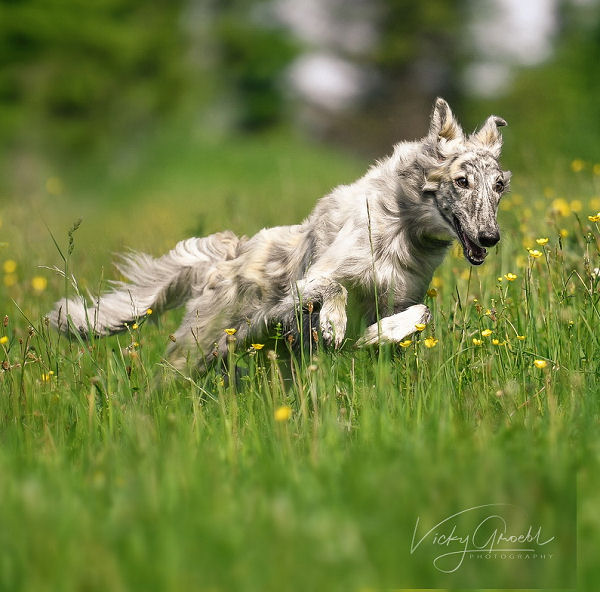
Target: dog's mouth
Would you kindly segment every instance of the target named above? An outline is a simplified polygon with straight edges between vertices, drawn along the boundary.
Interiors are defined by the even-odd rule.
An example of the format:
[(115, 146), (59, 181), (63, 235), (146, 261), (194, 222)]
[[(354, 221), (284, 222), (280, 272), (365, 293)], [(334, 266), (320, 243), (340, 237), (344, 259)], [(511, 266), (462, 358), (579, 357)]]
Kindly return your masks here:
[(472, 241), (462, 227), (457, 217), (453, 215), (453, 225), (456, 233), (462, 245), (465, 258), (473, 265), (481, 265), (484, 261), (487, 255), (487, 250)]

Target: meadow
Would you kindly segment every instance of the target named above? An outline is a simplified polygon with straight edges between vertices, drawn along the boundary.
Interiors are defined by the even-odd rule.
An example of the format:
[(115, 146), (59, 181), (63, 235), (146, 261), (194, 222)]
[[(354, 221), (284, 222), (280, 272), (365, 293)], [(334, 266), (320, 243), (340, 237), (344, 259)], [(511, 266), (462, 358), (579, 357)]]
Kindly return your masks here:
[[(113, 253), (130, 248), (160, 255), (182, 238), (227, 229), (250, 235), (264, 226), (299, 222), (326, 191), (361, 176), (369, 163), (282, 133), (260, 137), (209, 141), (164, 137), (114, 170), (48, 171), (43, 184), (24, 195), (6, 196), (0, 204), (0, 590), (314, 590), (562, 588), (592, 589), (600, 577), (596, 551), (600, 547), (599, 406), (600, 238), (600, 164), (568, 156), (542, 175), (516, 163), (512, 191), (500, 205), (502, 239), (481, 268), (470, 267), (456, 247), (436, 273), (426, 301), (433, 314), (433, 322), (401, 345), (356, 351), (350, 338), (339, 352), (318, 351), (287, 360), (283, 342), (276, 355), (260, 344), (239, 348), (230, 355), (250, 369), (238, 383), (213, 370), (203, 377), (175, 375), (161, 357), (181, 314), (174, 311), (157, 320), (150, 314), (123, 335), (87, 343), (57, 336), (43, 319), (55, 300), (73, 287), (53, 267), (76, 277), (80, 291), (95, 293), (117, 275), (110, 265)], [(435, 567), (433, 545), (411, 549), (417, 521), (425, 531), (456, 512), (484, 504), (504, 504), (511, 531), (525, 532), (530, 524), (543, 526), (553, 557), (542, 559), (470, 559), (450, 574)], [(473, 529), (481, 515), (465, 515), (458, 530)]]

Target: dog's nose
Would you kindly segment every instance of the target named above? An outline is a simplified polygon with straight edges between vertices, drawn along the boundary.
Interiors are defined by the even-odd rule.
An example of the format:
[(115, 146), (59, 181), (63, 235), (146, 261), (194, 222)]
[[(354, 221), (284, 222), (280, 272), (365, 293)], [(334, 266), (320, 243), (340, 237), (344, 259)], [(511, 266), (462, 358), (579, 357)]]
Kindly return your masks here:
[(495, 231), (489, 232), (483, 232), (479, 233), (478, 237), (478, 241), (481, 246), (486, 247), (491, 247), (495, 245), (499, 242), (500, 238), (499, 232)]

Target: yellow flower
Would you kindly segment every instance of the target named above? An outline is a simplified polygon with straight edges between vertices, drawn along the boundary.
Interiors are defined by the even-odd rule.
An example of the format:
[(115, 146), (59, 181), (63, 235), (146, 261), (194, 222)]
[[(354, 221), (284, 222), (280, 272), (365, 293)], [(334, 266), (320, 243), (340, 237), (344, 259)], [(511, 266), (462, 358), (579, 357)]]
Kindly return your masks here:
[(504, 281), (503, 280), (502, 276), (498, 276), (500, 277), (497, 277), (497, 281), (500, 282)]
[(498, 344), (499, 346), (500, 342), (498, 339), (494, 338), (493, 340), (492, 338), (492, 344), (497, 346)]
[(292, 408), (286, 405), (278, 407), (275, 411), (274, 414), (275, 421), (280, 422), (284, 422), (289, 420), (292, 414)]
[(432, 279), (431, 283), (433, 287), (434, 288), (438, 289), (442, 287), (443, 283), (443, 280), (440, 278), (436, 276), (435, 275)]
[(153, 310), (150, 308), (148, 308), (146, 312), (146, 315), (150, 315), (153, 314)]
[(535, 359), (533, 363), (536, 368), (541, 369), (545, 368), (547, 365), (547, 361), (545, 360), (539, 359)]
[(412, 344), (412, 340), (405, 340), (401, 342), (399, 342), (399, 345), (403, 348), (407, 348)]
[(422, 323), (418, 323), (414, 325), (417, 331), (422, 331), (426, 328), (426, 324)]
[(132, 329), (135, 330), (139, 328), (137, 327), (139, 327), (137, 323), (135, 323), (132, 325)]
[(264, 346), (264, 344), (261, 344), (257, 343), (255, 344), (251, 344), (251, 347), (255, 350), (259, 350), (263, 348)]
[(524, 341), (526, 338), (526, 336), (524, 335), (517, 335), (516, 338), (521, 341)]
[(223, 330), (226, 334), (231, 336), (235, 334), (237, 330), (238, 329), (232, 328), (227, 328)]
[(477, 346), (481, 346), (483, 342), (482, 340), (477, 338), (473, 338), (472, 341), (473, 345)]
[(17, 268), (17, 263), (13, 260), (9, 259), (4, 261), (3, 266), (3, 271), (8, 274), (11, 274), (15, 272)]
[(424, 343), (427, 348), (432, 348), (436, 346), (439, 340), (433, 337), (429, 337), (424, 340)]
[(31, 281), (31, 284), (33, 288), (36, 292), (41, 292), (45, 290), (47, 286), (47, 280), (45, 277), (39, 276), (34, 276)]
[(517, 275), (510, 272), (506, 274), (504, 276), (507, 281), (511, 281), (511, 282), (517, 279), (518, 277)]
[(493, 332), (493, 331), (489, 329), (486, 329), (482, 331), (481, 334), (483, 337), (489, 337)]
[(564, 217), (568, 216), (571, 212), (570, 206), (564, 198), (559, 198), (552, 201), (552, 211)]
[(576, 159), (571, 162), (571, 169), (576, 173), (580, 172), (584, 169), (585, 165), (584, 161), (580, 159)]
[(593, 222), (597, 222), (600, 221), (600, 212), (596, 213), (598, 214), (588, 216), (588, 219)]
[(573, 212), (579, 212), (582, 210), (583, 206), (582, 202), (579, 200), (574, 200), (570, 202), (570, 207)]
[(427, 295), (432, 298), (434, 298), (436, 297), (438, 293), (436, 289), (434, 288), (429, 288), (431, 289), (427, 290)]
[(542, 254), (539, 250), (535, 249), (529, 249), (529, 255), (534, 258), (538, 258), (542, 256)]
[(17, 277), (16, 275), (11, 273), (4, 276), (3, 280), (4, 284), (8, 287), (10, 287), (16, 284), (17, 282)]
[(485, 316), (491, 316), (492, 314), (492, 313), (491, 309), (486, 309), (485, 314), (484, 312)]
[(549, 240), (547, 237), (542, 237), (544, 238), (537, 238), (536, 241), (537, 244), (542, 246), (547, 244)]
[(60, 178), (56, 177), (51, 177), (47, 179), (45, 184), (46, 190), (50, 195), (60, 195), (63, 191), (63, 184)]
[(7, 336), (4, 336), (0, 337), (0, 344), (3, 345), (7, 343), (8, 342), (8, 338)]
[(559, 234), (561, 238), (565, 238), (569, 235), (569, 231), (566, 229), (562, 228), (561, 230), (560, 228)]
[(44, 373), (41, 375), (41, 379), (43, 382), (47, 382), (50, 381), (50, 380), (54, 374), (54, 373), (51, 369), (48, 373)]

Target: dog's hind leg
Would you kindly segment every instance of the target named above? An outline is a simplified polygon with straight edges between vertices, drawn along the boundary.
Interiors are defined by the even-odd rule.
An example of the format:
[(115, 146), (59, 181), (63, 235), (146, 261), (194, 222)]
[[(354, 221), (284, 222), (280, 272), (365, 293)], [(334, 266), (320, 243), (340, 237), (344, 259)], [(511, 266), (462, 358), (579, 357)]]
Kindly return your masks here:
[(379, 323), (376, 323), (368, 327), (363, 335), (356, 343), (357, 347), (361, 347), (378, 343), (389, 342), (396, 343), (401, 341), (411, 334), (417, 331), (416, 325), (422, 323), (426, 323), (430, 320), (431, 316), (429, 309), (424, 304), (418, 304), (412, 306), (401, 312), (381, 319)]

